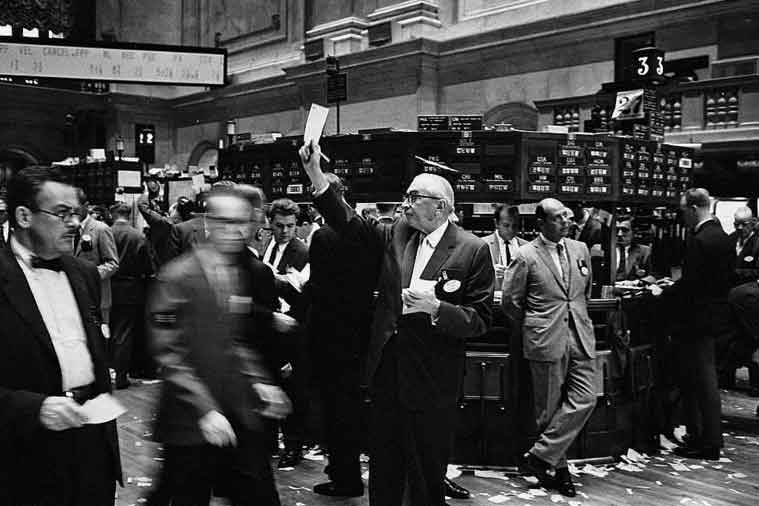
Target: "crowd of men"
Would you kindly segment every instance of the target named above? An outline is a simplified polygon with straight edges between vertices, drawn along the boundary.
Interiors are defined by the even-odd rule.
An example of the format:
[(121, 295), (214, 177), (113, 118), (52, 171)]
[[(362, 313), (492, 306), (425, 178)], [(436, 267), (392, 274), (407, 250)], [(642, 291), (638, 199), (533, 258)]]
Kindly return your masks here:
[[(343, 180), (321, 169), (319, 145), (304, 145), (298, 154), (313, 186), (313, 205), (303, 209), (288, 198), (268, 202), (260, 187), (218, 182), (198, 202), (182, 197), (164, 211), (158, 183), (150, 180), (135, 207), (148, 225), (145, 233), (133, 227), (132, 206), (119, 202), (108, 210), (90, 206), (84, 193), (64, 183), (52, 168), (28, 167), (15, 175), (1, 204), (0, 276), (4, 280), (0, 294), (0, 446), (0, 505), (111, 505), (121, 470), (115, 421), (89, 424), (80, 405), (112, 388), (111, 368), (116, 389), (130, 388), (130, 377), (162, 378), (155, 437), (165, 445), (165, 460), (149, 505), (207, 505), (212, 495), (226, 496), (236, 505), (279, 505), (271, 463), (281, 430), (284, 445), (277, 464), (280, 468), (298, 466), (308, 445), (321, 441), (328, 452), (327, 481), (313, 486), (317, 494), (350, 498), (364, 494), (359, 455), (366, 449), (370, 457), (369, 498), (372, 505), (444, 505), (445, 496), (467, 498), (468, 492), (445, 478), (453, 437), (467, 341), (485, 334), (492, 324), (494, 291), (502, 291), (501, 308), (520, 337), (531, 380), (538, 437), (523, 459), (523, 470), (537, 477), (540, 485), (572, 498), (577, 494), (567, 465), (566, 452), (593, 412), (596, 340), (588, 309), (596, 250), (604, 241), (603, 225), (584, 208), (571, 209), (552, 197), (539, 202), (534, 211), (540, 234), (530, 242), (519, 237), (519, 209), (503, 204), (494, 211), (494, 232), (481, 240), (457, 225), (453, 188), (443, 177), (421, 173), (410, 184), (400, 206), (378, 203), (376, 210), (357, 213), (347, 201)], [(738, 366), (752, 365), (752, 381), (757, 381), (756, 366), (759, 240), (750, 210), (741, 208), (735, 215), (736, 233), (729, 238), (712, 215), (707, 191), (693, 188), (681, 200), (682, 217), (690, 229), (681, 279), (663, 290), (654, 284), (650, 290), (676, 311), (673, 341), (683, 357), (679, 380), (688, 432), (677, 452), (684, 457), (717, 460), (722, 446), (718, 378), (728, 382)], [(617, 221), (617, 280), (643, 279), (651, 274), (651, 248), (634, 242), (634, 220), (622, 217)], [(309, 415), (316, 399), (322, 404), (324, 434), (315, 436)]]

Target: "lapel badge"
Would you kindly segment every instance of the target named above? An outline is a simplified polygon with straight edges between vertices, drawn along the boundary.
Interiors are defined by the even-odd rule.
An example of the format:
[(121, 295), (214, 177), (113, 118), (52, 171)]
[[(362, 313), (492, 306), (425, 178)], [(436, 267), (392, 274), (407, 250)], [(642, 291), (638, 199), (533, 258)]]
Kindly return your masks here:
[(584, 259), (578, 259), (577, 262), (580, 271), (583, 276), (588, 276), (589, 274), (589, 270), (586, 263)]
[(456, 279), (451, 279), (446, 282), (443, 286), (443, 288), (444, 292), (448, 293), (452, 293), (460, 289), (461, 285), (461, 281)]
[(743, 259), (744, 262), (750, 263), (754, 261), (754, 257), (749, 255), (747, 257), (746, 255)]

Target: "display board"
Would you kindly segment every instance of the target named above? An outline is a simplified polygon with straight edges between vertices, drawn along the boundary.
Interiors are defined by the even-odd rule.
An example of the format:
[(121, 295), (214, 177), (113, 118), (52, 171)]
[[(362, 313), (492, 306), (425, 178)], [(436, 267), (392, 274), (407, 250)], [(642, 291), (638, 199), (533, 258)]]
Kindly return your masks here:
[(74, 45), (56, 41), (43, 42), (20, 42), (0, 42), (0, 75), (21, 76), (32, 78), (45, 77), (88, 80), (208, 86), (217, 86), (225, 84), (226, 68), (226, 50), (214, 48), (196, 48), (134, 44), (93, 46), (83, 45)]

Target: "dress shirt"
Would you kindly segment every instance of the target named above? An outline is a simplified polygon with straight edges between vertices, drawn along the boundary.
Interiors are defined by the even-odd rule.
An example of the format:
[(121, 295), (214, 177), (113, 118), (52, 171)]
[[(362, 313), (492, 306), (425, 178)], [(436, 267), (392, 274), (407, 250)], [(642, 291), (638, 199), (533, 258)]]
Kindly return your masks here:
[[(496, 231), (496, 235), (498, 242), (499, 246), (500, 258), (500, 265), (508, 266), (508, 259), (513, 259), (516, 252), (519, 247), (517, 241), (516, 236), (511, 239), (507, 244), (500, 235)], [(507, 254), (507, 246), (508, 248), (508, 257)]]
[(420, 243), (418, 247), (411, 279), (411, 281), (419, 279), (439, 242), (447, 229), (449, 222), (447, 219), (445, 222), (432, 232), (424, 237), (423, 233), (420, 237)]
[(744, 241), (740, 235), (738, 235), (738, 239), (736, 242), (736, 256), (740, 256), (742, 250), (746, 243), (750, 240), (753, 235), (753, 231)]
[(87, 339), (78, 305), (66, 274), (62, 271), (57, 272), (46, 269), (40, 269), (31, 267), (33, 253), (13, 238), (11, 238), (11, 247), (16, 259), (24, 274), (53, 345), (61, 370), (63, 391), (90, 384), (95, 381), (94, 367), (87, 343)]
[(273, 268), (276, 273), (283, 256), (285, 250), (289, 244), (289, 241), (285, 243), (279, 244), (279, 246), (274, 261), (270, 263), (269, 260), (273, 248), (276, 243), (275, 239), (272, 238), (267, 247), (262, 260), (268, 265)]
[[(552, 259), (553, 260), (560, 275), (563, 279), (564, 274), (562, 269), (558, 251), (557, 248), (557, 244), (561, 244), (563, 248), (564, 255), (566, 256), (566, 244), (563, 238), (557, 243), (549, 240), (541, 233), (539, 236), (540, 238), (548, 249)], [(568, 262), (568, 256), (567, 259)]]
[(10, 222), (6, 221), (2, 224), (1, 231), (2, 229), (2, 236), (3, 240), (7, 243), (9, 240), (10, 229), (9, 228), (9, 223)]

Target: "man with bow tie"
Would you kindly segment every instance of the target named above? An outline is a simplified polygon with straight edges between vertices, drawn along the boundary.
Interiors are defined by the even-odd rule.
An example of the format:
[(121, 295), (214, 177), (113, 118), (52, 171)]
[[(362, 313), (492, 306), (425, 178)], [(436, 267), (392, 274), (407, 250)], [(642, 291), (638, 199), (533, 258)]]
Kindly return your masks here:
[(456, 416), (458, 394), (464, 372), (465, 340), (485, 334), (491, 322), (494, 273), (488, 244), (448, 221), (455, 206), (452, 186), (442, 177), (430, 174), (420, 174), (409, 185), (402, 206), (403, 216), (391, 225), (367, 221), (353, 213), (349, 214), (329, 185), (320, 167), (320, 148), (315, 143), (301, 147), (300, 155), (305, 169), (315, 189), (314, 203), (336, 234), (364, 246), (368, 254), (382, 252), (378, 289), (379, 293), (369, 341), (363, 382), (369, 385), (372, 404), (370, 431), (370, 505), (375, 506), (401, 506), (406, 485), (410, 504), (432, 506), (445, 505), (443, 483)]
[(7, 248), (0, 250), (0, 347), (4, 350), (0, 355), (0, 504), (47, 506), (90, 506), (114, 505), (115, 482), (122, 479), (115, 421), (99, 424), (88, 424), (80, 405), (111, 388), (104, 342), (100, 326), (100, 283), (96, 266), (71, 256), (74, 235), (79, 226), (78, 203), (74, 188), (62, 183), (56, 172), (46, 167), (31, 167), (22, 170), (10, 181), (8, 193), (8, 211), (13, 231)]

